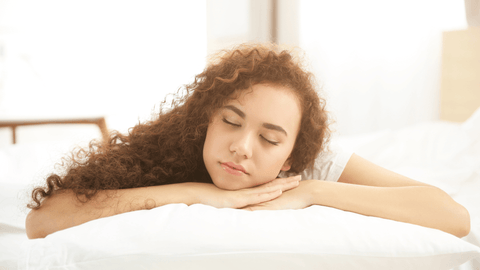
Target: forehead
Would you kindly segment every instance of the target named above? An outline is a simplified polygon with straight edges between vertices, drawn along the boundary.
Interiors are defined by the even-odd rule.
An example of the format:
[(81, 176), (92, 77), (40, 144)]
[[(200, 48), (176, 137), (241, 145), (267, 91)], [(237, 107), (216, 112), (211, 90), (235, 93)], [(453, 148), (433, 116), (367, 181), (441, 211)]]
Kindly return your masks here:
[(266, 103), (290, 105), (295, 105), (292, 103), (298, 103), (298, 99), (296, 95), (293, 90), (288, 87), (284, 86), (275, 85), (269, 84), (256, 84), (251, 87), (246, 89), (238, 90), (232, 95), (232, 100), (237, 102), (248, 107), (248, 103), (254, 103), (259, 102)]
[(248, 120), (279, 125), (290, 130), (290, 134), (297, 134), (300, 125), (301, 117), (301, 107), (298, 99), (295, 93), (288, 87), (264, 84), (257, 84), (248, 89), (237, 91), (236, 98), (229, 101), (224, 105), (233, 105), (245, 113), (245, 119)]

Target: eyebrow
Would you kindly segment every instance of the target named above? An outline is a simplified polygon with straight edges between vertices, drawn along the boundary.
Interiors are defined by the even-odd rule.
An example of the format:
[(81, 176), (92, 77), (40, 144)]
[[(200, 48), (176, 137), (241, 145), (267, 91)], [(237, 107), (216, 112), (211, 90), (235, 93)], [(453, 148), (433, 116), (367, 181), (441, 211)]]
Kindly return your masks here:
[[(267, 129), (273, 130), (281, 132), (285, 134), (285, 136), (288, 136), (286, 131), (280, 126), (269, 123), (263, 123), (262, 126)], [(226, 109), (228, 109), (234, 112), (240, 116), (241, 118), (245, 119), (246, 117), (245, 113), (236, 107), (232, 105), (227, 105), (223, 107)]]

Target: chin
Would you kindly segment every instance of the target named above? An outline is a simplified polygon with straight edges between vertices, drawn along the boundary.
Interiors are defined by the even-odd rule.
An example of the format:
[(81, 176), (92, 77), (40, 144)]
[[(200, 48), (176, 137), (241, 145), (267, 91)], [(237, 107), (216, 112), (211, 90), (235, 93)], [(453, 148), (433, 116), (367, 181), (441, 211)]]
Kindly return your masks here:
[(239, 182), (237, 181), (225, 179), (213, 179), (212, 177), (212, 183), (213, 181), (214, 185), (221, 189), (226, 190), (232, 190), (230, 191), (238, 190), (246, 188), (250, 187), (249, 186), (245, 186), (244, 183)]
[(220, 182), (220, 183), (213, 181), (214, 185), (221, 189), (226, 190), (228, 190), (233, 191), (243, 189), (243, 187), (237, 187), (233, 185), (226, 183)]

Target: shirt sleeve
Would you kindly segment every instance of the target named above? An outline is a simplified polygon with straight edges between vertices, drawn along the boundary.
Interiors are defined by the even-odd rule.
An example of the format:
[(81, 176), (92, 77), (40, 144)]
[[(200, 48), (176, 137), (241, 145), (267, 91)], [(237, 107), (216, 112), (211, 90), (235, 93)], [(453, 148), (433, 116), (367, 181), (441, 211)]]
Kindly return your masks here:
[[(345, 149), (336, 143), (331, 142), (325, 151), (323, 151), (316, 157), (313, 169), (307, 169), (302, 172), (302, 180), (306, 180), (311, 179), (328, 181), (337, 182), (341, 175), (345, 167), (353, 152), (345, 150)], [(279, 177), (287, 177), (293, 175), (282, 173)]]

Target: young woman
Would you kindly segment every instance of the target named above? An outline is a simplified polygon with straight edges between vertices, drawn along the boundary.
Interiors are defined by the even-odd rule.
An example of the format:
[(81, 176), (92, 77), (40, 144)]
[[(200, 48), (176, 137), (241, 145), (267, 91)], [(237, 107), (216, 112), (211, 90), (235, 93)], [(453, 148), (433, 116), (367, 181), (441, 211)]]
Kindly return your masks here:
[(217, 207), (242, 208), (249, 210), (274, 209), (301, 209), (314, 204), (328, 206), (362, 214), (411, 223), (442, 230), (460, 237), (467, 235), (470, 229), (470, 219), (467, 210), (438, 188), (402, 176), (382, 168), (356, 155), (330, 149), (327, 145), (329, 141), (328, 117), (324, 100), (317, 95), (314, 77), (302, 67), (301, 62), (290, 52), (271, 45), (239, 45), (230, 51), (219, 53), (193, 83), (185, 87), (186, 93), (177, 97), (170, 110), (161, 110), (156, 119), (133, 127), (127, 135), (113, 133), (109, 142), (91, 142), (89, 150), (78, 152), (66, 166), (65, 174), (52, 174), (46, 179), (46, 186), (33, 189), (31, 209), (26, 221), (28, 238), (36, 238), (95, 219), (135, 210), (149, 209), (171, 203), (206, 204)]

